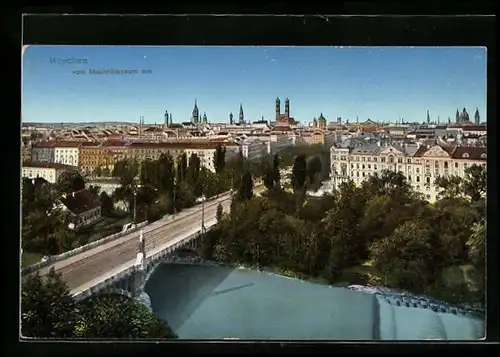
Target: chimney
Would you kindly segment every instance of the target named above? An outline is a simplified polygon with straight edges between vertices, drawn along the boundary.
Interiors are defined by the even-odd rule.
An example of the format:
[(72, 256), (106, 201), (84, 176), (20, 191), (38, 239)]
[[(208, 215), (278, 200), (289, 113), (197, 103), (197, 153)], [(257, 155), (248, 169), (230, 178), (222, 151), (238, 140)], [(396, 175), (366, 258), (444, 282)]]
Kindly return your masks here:
[(377, 145), (379, 148), (381, 144), (380, 141), (377, 141)]

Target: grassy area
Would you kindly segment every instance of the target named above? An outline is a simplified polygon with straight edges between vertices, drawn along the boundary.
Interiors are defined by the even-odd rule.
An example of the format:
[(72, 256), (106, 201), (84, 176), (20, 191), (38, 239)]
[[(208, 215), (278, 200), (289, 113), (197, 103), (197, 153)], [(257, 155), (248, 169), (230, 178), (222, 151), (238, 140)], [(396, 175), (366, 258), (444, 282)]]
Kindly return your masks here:
[(382, 275), (372, 266), (372, 262), (368, 261), (361, 265), (350, 267), (343, 270), (340, 276), (337, 280), (339, 284), (362, 285), (384, 285), (384, 279)]
[(90, 243), (121, 231), (124, 224), (130, 223), (131, 219), (128, 215), (121, 215), (114, 217), (104, 217), (99, 221), (91, 225), (81, 228), (78, 232), (78, 237), (80, 242), (85, 242)]
[(23, 252), (21, 258), (21, 268), (24, 268), (35, 264), (41, 261), (43, 255), (38, 253)]

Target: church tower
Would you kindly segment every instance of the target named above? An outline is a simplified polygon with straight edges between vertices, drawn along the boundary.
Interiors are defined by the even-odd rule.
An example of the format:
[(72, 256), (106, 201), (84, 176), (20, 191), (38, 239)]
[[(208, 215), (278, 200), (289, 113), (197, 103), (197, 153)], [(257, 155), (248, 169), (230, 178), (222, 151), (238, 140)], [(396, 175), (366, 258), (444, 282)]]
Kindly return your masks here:
[(281, 108), (280, 105), (280, 100), (278, 96), (276, 99), (276, 122), (279, 122), (280, 118), (280, 112)]
[(206, 112), (204, 112), (203, 119), (203, 124), (207, 124), (208, 123), (207, 119)]
[(164, 116), (164, 129), (166, 129), (169, 125), (169, 114), (167, 110), (166, 109)]
[(169, 117), (169, 121), (170, 127), (173, 123), (172, 118), (172, 114), (170, 112)]
[(286, 98), (285, 101), (285, 115), (286, 119), (289, 119), (290, 117), (290, 103), (288, 98)]
[(460, 124), (460, 114), (458, 108), (456, 111), (456, 124)]
[(229, 115), (229, 121), (230, 125), (233, 125), (233, 116), (232, 111)]
[(478, 125), (480, 124), (480, 117), (479, 112), (477, 107), (475, 113), (474, 118), (475, 124)]
[(195, 99), (194, 109), (193, 110), (192, 115), (192, 119), (193, 123), (197, 124), (199, 121), (199, 110), (197, 104), (197, 100)]
[(240, 104), (239, 117), (239, 122), (240, 124), (244, 124), (244, 114), (241, 102)]
[(427, 110), (427, 124), (430, 124), (430, 117), (429, 110)]

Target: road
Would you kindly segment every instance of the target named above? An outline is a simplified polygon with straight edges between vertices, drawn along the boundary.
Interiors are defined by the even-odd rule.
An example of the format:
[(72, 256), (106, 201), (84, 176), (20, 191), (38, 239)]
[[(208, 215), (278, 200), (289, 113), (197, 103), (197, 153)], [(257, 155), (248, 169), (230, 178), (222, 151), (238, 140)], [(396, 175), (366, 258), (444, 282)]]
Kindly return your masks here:
[[(53, 266), (57, 272), (62, 274), (63, 279), (67, 284), (70, 291), (74, 291), (83, 285), (124, 264), (135, 261), (137, 250), (139, 232), (133, 232), (115, 240), (88, 250), (69, 258), (50, 265), (39, 270), (40, 275), (46, 275)], [(201, 227), (202, 213), (202, 205), (198, 204), (192, 208), (184, 210), (176, 215), (152, 223), (144, 227), (143, 231), (146, 242), (146, 253), (150, 252), (156, 247), (161, 246), (178, 237), (193, 231), (197, 226)], [(227, 194), (214, 200), (205, 202), (204, 206), (205, 222), (212, 220), (216, 217), (217, 206), (221, 203), (225, 212), (230, 210), (230, 196)], [(264, 190), (263, 185), (253, 189), (256, 195)]]

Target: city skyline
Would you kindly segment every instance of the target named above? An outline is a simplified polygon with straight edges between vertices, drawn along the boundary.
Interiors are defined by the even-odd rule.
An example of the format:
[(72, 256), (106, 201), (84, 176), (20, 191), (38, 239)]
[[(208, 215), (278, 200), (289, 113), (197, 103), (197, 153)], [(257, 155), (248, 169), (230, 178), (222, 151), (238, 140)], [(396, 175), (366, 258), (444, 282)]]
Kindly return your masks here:
[[(23, 122), (57, 123), (122, 121), (137, 123), (142, 116), (148, 124), (163, 123), (165, 110), (172, 114), (173, 122), (189, 122), (196, 99), (201, 117), (205, 112), (210, 122), (228, 122), (231, 111), (236, 119), (242, 103), (246, 122), (261, 119), (274, 120), (276, 96), (280, 98), (283, 108), (286, 97), (290, 99), (290, 115), (303, 122), (310, 122), (322, 113), (329, 121), (335, 121), (337, 117), (354, 122), (368, 120), (394, 122), (401, 119), (408, 122), (425, 122), (428, 110), (432, 121), (446, 123), (449, 116), (454, 123), (456, 110), (466, 107), (472, 120), (475, 110), (479, 110), (482, 122), (486, 120), (486, 49), (477, 47), (249, 47), (203, 47), (171, 46), (167, 47), (71, 46), (32, 46), (23, 49), (22, 100)], [(97, 74), (102, 70), (137, 70), (134, 74)], [(84, 69), (85, 74), (77, 74)]]

